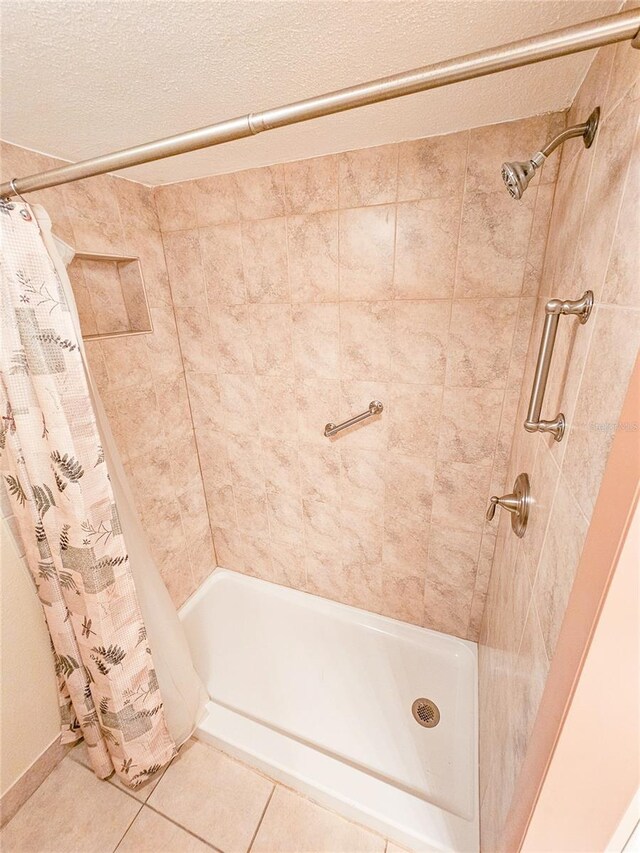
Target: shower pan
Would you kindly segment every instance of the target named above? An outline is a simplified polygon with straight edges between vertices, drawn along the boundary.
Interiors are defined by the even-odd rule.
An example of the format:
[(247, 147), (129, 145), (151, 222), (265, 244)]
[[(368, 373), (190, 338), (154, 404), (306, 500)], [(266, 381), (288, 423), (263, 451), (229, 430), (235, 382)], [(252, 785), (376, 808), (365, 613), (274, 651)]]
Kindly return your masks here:
[(414, 849), (440, 851), (478, 851), (476, 644), (226, 570), (218, 568), (182, 608), (181, 615), (197, 670), (212, 698), (195, 735), (307, 794), (312, 799)]

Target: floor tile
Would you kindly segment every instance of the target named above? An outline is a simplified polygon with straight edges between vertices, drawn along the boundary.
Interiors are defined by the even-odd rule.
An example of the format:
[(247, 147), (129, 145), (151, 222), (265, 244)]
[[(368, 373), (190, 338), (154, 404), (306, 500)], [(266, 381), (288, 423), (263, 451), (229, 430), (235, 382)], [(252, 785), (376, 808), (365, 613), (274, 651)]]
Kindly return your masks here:
[(149, 805), (225, 853), (246, 853), (253, 837), (273, 788), (271, 781), (208, 745), (191, 740), (174, 760), (149, 798)]
[(99, 780), (80, 764), (66, 757), (52, 772), (0, 834), (0, 847), (4, 853), (112, 853), (139, 810), (140, 804), (111, 785)]
[(311, 802), (286, 788), (277, 786), (251, 849), (252, 853), (384, 853), (385, 847), (384, 839)]
[[(153, 777), (135, 789), (127, 787), (115, 773), (107, 780), (110, 784), (128, 794), (141, 802), (146, 802), (148, 798), (160, 780), (166, 767), (156, 773)], [(93, 772), (84, 739), (74, 747), (69, 753), (69, 757), (88, 769)]]
[(212, 848), (172, 822), (147, 807), (143, 807), (117, 848), (117, 853), (211, 853)]

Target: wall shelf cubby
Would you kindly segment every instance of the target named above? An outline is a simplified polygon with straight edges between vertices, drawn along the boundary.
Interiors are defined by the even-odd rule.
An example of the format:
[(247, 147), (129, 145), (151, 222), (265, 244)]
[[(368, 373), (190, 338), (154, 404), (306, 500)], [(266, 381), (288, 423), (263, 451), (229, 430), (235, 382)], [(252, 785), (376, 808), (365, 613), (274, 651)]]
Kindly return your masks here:
[(83, 340), (89, 340), (152, 333), (153, 329), (141, 264), (138, 257), (77, 251), (67, 268), (78, 310)]

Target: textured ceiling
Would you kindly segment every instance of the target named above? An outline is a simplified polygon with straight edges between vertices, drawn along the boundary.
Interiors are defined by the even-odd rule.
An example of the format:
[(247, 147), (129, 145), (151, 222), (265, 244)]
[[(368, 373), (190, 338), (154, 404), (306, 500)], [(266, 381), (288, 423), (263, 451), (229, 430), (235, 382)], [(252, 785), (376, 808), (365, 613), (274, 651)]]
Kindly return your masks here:
[[(7, 141), (70, 160), (78, 160), (371, 79), (614, 12), (621, 6), (618, 0), (1, 0), (2, 100), (0, 133)], [(127, 170), (126, 177), (156, 184), (452, 131), (564, 108), (569, 105), (593, 56), (587, 53), (539, 64), (266, 133), (253, 138)]]

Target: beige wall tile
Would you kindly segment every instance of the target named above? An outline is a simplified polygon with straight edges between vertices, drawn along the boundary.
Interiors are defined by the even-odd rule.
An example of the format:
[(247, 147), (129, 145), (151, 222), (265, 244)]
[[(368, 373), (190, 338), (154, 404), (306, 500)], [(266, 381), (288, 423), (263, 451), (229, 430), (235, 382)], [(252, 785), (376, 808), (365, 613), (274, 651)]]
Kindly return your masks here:
[(238, 220), (238, 210), (236, 198), (236, 183), (232, 174), (217, 175), (199, 179), (191, 182), (197, 222), (199, 227), (203, 227), (234, 222)]
[(384, 381), (389, 380), (391, 365), (392, 302), (364, 302), (342, 303), (340, 307), (340, 346), (342, 371), (345, 378), (351, 379)]
[(384, 498), (385, 520), (402, 520), (413, 519), (425, 526), (429, 523), (432, 506), (435, 469), (434, 463), (422, 457), (407, 456), (399, 453), (387, 453), (384, 471)]
[(209, 419), (214, 427), (222, 421), (226, 430), (231, 433), (254, 435), (258, 434), (259, 427), (257, 403), (257, 384), (255, 375), (244, 376), (227, 374), (219, 374), (218, 379), (220, 394), (220, 403), (219, 412), (216, 412), (214, 400), (208, 410)]
[(298, 436), (298, 413), (296, 393), (296, 384), (293, 377), (287, 376), (264, 375), (256, 377), (259, 421), (259, 431), (262, 436), (272, 437), (281, 435), (284, 427), (288, 436), (295, 440)]
[(241, 220), (259, 219), (282, 216), (285, 212), (284, 169), (282, 165), (248, 170), (234, 174), (238, 212)]
[(338, 415), (340, 404), (340, 384), (338, 380), (313, 379), (302, 379), (296, 382), (296, 394), (298, 410), (298, 432), (300, 441), (310, 445), (320, 445), (326, 449), (328, 440), (324, 435), (324, 425), (330, 421), (339, 422)]
[(527, 253), (522, 294), (530, 296), (538, 295), (541, 281), (555, 194), (555, 183), (551, 184), (541, 184), (538, 188), (535, 205), (531, 234)]
[(193, 422), (195, 429), (219, 429), (223, 427), (225, 411), (221, 404), (222, 396), (219, 378), (215, 373), (198, 373), (188, 372), (186, 376), (187, 385)]
[(464, 184), (465, 168), (469, 133), (464, 132), (401, 143), (399, 147), (398, 200), (404, 201), (428, 198), (438, 198), (460, 196)]
[(253, 302), (289, 302), (289, 294), (287, 258), (286, 226), (284, 217), (243, 223), (242, 234), (243, 269), (248, 301)]
[[(607, 111), (615, 109), (622, 99), (629, 94), (629, 90), (640, 81), (640, 62), (636, 54), (632, 51), (623, 49), (628, 46), (621, 42), (615, 49), (606, 97)], [(637, 5), (625, 4), (624, 9), (637, 8)]]
[(429, 539), (429, 550), (424, 597), (424, 625), (462, 637), (466, 637), (470, 618), (481, 539), (482, 535), (480, 531), (473, 533), (439, 525), (433, 525)]
[(156, 187), (154, 191), (155, 203), (162, 232), (168, 232), (196, 228), (197, 222), (193, 182), (185, 182)]
[(246, 530), (243, 534), (241, 543), (244, 563), (244, 571), (250, 575), (264, 580), (273, 581), (273, 569), (271, 555), (271, 541), (266, 531), (260, 534), (253, 533), (253, 530)]
[(286, 195), (286, 213), (291, 214), (311, 213), (326, 210), (335, 210), (338, 206), (338, 158), (334, 155), (287, 163), (284, 167)]
[(156, 236), (160, 229), (154, 190), (151, 188), (130, 180), (119, 178), (114, 181), (121, 221), (125, 229), (125, 236), (132, 230), (136, 232), (136, 239), (139, 232), (148, 232), (148, 237)]
[(461, 226), (455, 289), (456, 296), (519, 296), (522, 292), (527, 250), (533, 217), (536, 195), (535, 189), (530, 189), (517, 204), (505, 191), (488, 193), (480, 192), (465, 192)]
[[(567, 114), (567, 127), (585, 121), (589, 115), (596, 106), (604, 104), (608, 89), (612, 66), (617, 46), (613, 45), (598, 50)], [(574, 145), (573, 156), (579, 152), (579, 145)]]
[(199, 229), (199, 238), (204, 279), (209, 304), (218, 303), (235, 304), (245, 302), (247, 298), (243, 272), (241, 227), (237, 224), (224, 224)]
[(381, 613), (386, 616), (419, 625), (423, 624), (424, 612), (423, 604), (424, 594), (424, 573), (416, 569), (414, 573), (408, 574), (399, 570), (395, 566), (384, 563), (382, 569), (382, 600)]
[(309, 215), (291, 216), (287, 218), (287, 230), (289, 261), (289, 277), (292, 302), (310, 302), (337, 301), (339, 292), (338, 277), (338, 212), (334, 211)]
[(392, 295), (393, 264), (395, 236), (395, 206), (388, 205), (371, 208), (362, 208), (341, 211), (339, 225), (340, 293), (341, 300), (389, 299)]
[(391, 569), (396, 575), (419, 576), (425, 572), (430, 536), (430, 528), (426, 519), (418, 517), (407, 518), (397, 515), (387, 516), (385, 506), (384, 527), (384, 534), (382, 560), (386, 569)]
[[(218, 370), (223, 373), (240, 374), (246, 375), (254, 373), (254, 365), (251, 344), (251, 319), (250, 306), (246, 305), (217, 303), (212, 305), (210, 310), (211, 324), (211, 341), (215, 354), (213, 365), (217, 365)], [(185, 368), (188, 361), (185, 357)]]
[(563, 466), (563, 473), (584, 514), (590, 519), (600, 486), (610, 448), (616, 429), (638, 429), (632, 424), (618, 424), (618, 417), (640, 345), (640, 311), (636, 309), (624, 309), (600, 307), (591, 321), (594, 325), (593, 335), (581, 382), (577, 403), (566, 442), (566, 451)]
[(451, 313), (451, 304), (446, 300), (437, 301), (418, 301), (394, 302), (392, 310), (392, 319), (390, 369), (390, 379), (402, 382), (412, 382), (431, 385), (443, 385), (449, 342), (449, 325)]
[(296, 376), (302, 377), (339, 378), (340, 372), (340, 307), (338, 303), (325, 303), (323, 304), (306, 304), (294, 305), (292, 310), (294, 363)]
[(303, 544), (295, 543), (273, 542), (271, 552), (272, 580), (276, 583), (298, 589), (304, 589), (306, 585), (306, 577), (304, 555), (305, 549)]
[(215, 372), (218, 366), (218, 355), (209, 315), (207, 311), (199, 312), (190, 307), (178, 307), (174, 310), (184, 369), (191, 372)]
[(501, 390), (478, 388), (445, 388), (442, 403), (442, 414), (438, 445), (438, 460), (445, 461), (490, 465), (494, 457), (504, 394)]
[(552, 522), (549, 526), (542, 550), (534, 585), (534, 596), (547, 656), (551, 660), (555, 652), (558, 637), (588, 527), (587, 521), (570, 492), (562, 477), (557, 489), (552, 508)]
[(388, 419), (389, 423), (388, 450), (433, 460), (436, 451), (442, 400), (442, 389), (436, 386), (395, 384), (389, 388), (389, 400)]
[[(640, 231), (640, 207), (637, 202), (640, 192), (640, 170), (632, 165), (629, 170), (606, 274), (602, 298), (603, 303), (612, 303), (627, 307), (640, 307), (640, 256), (635, 247), (635, 239)], [(640, 152), (640, 131), (637, 130), (633, 144), (632, 161), (637, 163)]]
[(163, 240), (166, 260), (173, 302), (176, 307), (190, 307), (203, 312), (206, 307), (206, 295), (203, 277), (198, 233), (196, 229), (164, 233)]
[[(633, 142), (637, 135), (640, 106), (640, 84), (632, 90), (600, 126), (597, 136), (587, 200), (578, 240), (575, 273), (578, 281), (588, 281), (597, 298), (601, 296), (608, 262), (622, 200), (626, 180), (632, 161), (636, 170), (638, 161), (633, 161), (634, 147)], [(584, 150), (579, 157), (580, 166), (591, 150)], [(621, 145), (621, 140), (627, 140), (626, 145)]]
[(502, 388), (506, 386), (519, 303), (518, 299), (483, 298), (479, 299), (456, 299), (453, 303), (449, 342), (447, 353), (447, 367), (446, 384), (455, 387), (471, 387)]
[(394, 295), (396, 299), (448, 299), (453, 295), (456, 263), (456, 256), (461, 217), (462, 192), (451, 196), (437, 197), (397, 205), (396, 247), (394, 277)]
[(250, 306), (250, 323), (253, 364), (256, 373), (283, 376), (290, 376), (294, 375), (292, 310), (289, 302), (281, 304), (258, 304)]
[(491, 477), (491, 467), (474, 464), (442, 462), (436, 468), (432, 514), (431, 519), (432, 525), (459, 529), (474, 532), (482, 528), (487, 505), (488, 490)]
[(214, 527), (213, 532), (214, 543), (219, 565), (223, 567), (241, 572), (245, 572), (245, 566), (243, 544), (244, 537), (235, 529), (221, 528)]
[(340, 207), (344, 208), (391, 203), (396, 201), (399, 145), (385, 145), (372, 148), (350, 151), (339, 155), (339, 173)]

